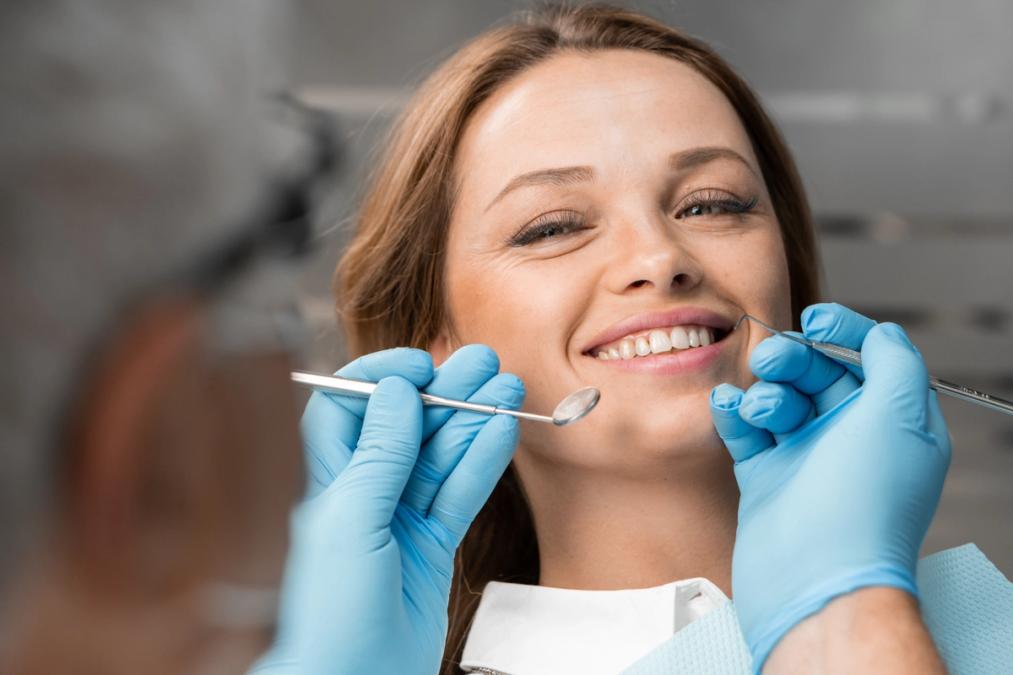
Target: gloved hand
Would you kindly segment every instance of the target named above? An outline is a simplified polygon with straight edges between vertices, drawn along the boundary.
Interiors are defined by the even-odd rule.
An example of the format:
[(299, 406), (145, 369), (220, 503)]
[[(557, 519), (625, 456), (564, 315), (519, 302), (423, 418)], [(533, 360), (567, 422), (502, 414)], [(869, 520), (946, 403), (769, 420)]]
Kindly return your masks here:
[(274, 649), (251, 670), (256, 673), (345, 674), (432, 674), (438, 672), (447, 632), (447, 610), (455, 549), (510, 461), (517, 438), (517, 420), (503, 415), (492, 416), (440, 407), (422, 407), (417, 388), (432, 394), (512, 408), (520, 407), (524, 394), (523, 384), (514, 374), (497, 374), (500, 362), (492, 350), (482, 345), (470, 345), (455, 352), (435, 373), (429, 353), (413, 349), (393, 349), (365, 355), (340, 370), (339, 375), (380, 382), (369, 401), (314, 392), (304, 412), (302, 426), (309, 476), (309, 494), (292, 519), (292, 541), (283, 590), (279, 637)]
[(751, 355), (750, 366), (760, 380), (746, 392), (724, 383), (711, 392), (713, 423), (735, 461), (734, 470), (741, 494), (732, 574), (733, 600), (757, 672), (778, 641), (803, 618), (818, 611), (835, 597), (868, 586), (893, 586), (917, 595), (914, 574), (919, 549), (938, 503), (950, 458), (950, 438), (921, 358), (899, 325), (875, 322), (834, 303), (809, 306), (801, 317), (804, 337), (862, 350), (863, 368), (848, 369), (804, 345), (776, 336), (762, 341)]

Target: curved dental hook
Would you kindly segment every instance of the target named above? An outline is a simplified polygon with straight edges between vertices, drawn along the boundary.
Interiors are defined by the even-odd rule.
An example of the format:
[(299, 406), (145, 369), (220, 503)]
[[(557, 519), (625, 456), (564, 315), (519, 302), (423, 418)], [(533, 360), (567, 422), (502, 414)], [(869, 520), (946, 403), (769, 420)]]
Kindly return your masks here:
[(757, 324), (765, 329), (772, 334), (779, 335), (804, 345), (811, 347), (815, 346), (813, 342), (803, 337), (782, 331), (775, 328), (761, 320), (749, 314), (743, 314), (736, 322), (731, 331), (737, 330), (744, 320), (749, 320)]

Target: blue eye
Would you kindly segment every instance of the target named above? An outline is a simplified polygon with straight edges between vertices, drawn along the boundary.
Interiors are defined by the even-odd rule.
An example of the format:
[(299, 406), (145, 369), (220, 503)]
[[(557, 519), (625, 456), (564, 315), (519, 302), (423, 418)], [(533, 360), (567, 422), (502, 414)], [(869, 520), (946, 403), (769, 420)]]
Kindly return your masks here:
[(575, 213), (559, 213), (555, 214), (548, 214), (537, 219), (507, 240), (508, 246), (519, 247), (561, 236), (580, 230), (586, 229), (583, 219)]
[(706, 193), (699, 195), (693, 195), (689, 204), (680, 209), (675, 215), (676, 219), (699, 217), (713, 217), (731, 214), (735, 215), (751, 212), (756, 206), (758, 202), (758, 197), (754, 196), (745, 201), (726, 193)]

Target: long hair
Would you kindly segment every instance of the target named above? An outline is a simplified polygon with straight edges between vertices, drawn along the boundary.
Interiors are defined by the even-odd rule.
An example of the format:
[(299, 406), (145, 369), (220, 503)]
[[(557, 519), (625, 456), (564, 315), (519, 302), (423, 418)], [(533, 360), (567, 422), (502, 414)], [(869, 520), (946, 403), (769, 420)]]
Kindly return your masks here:
[[(400, 116), (370, 182), (358, 218), (356, 232), (334, 274), (338, 309), (351, 356), (396, 346), (427, 348), (447, 321), (444, 281), (445, 244), (452, 207), (454, 162), (460, 137), (473, 112), (498, 89), (525, 70), (561, 52), (589, 52), (618, 49), (642, 51), (675, 59), (697, 70), (722, 92), (736, 111), (750, 139), (779, 222), (788, 264), (793, 317), (819, 298), (818, 259), (810, 213), (796, 167), (784, 141), (748, 85), (709, 46), (641, 13), (605, 5), (548, 7), (523, 14), (515, 22), (489, 30), (467, 44), (427, 78)], [(449, 609), (449, 628), (441, 674), (457, 673), (464, 640), (483, 588), (491, 580), (538, 583), (538, 553), (532, 518), (513, 467), (505, 473), (464, 539), (456, 557)]]

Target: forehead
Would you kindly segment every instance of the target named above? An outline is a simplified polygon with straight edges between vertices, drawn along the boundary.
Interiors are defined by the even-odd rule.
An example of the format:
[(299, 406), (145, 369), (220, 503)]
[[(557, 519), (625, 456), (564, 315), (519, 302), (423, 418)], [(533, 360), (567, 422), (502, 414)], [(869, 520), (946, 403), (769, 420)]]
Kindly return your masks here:
[(462, 187), (480, 189), (486, 181), (504, 182), (518, 173), (553, 167), (587, 165), (601, 174), (630, 161), (665, 162), (671, 153), (698, 146), (729, 146), (757, 167), (747, 134), (730, 103), (717, 88), (693, 68), (671, 58), (644, 52), (615, 50), (588, 54), (568, 53), (558, 55), (521, 73), (481, 105), (464, 130), (456, 164)]

